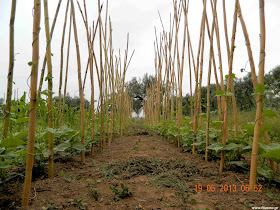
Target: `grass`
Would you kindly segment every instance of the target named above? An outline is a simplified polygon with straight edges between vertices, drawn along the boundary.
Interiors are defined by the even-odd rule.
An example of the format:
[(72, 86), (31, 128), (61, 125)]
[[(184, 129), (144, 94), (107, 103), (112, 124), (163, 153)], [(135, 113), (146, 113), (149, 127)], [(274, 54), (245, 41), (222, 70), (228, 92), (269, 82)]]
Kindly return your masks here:
[[(267, 118), (266, 116), (265, 120), (266, 124), (268, 124), (269, 125), (271, 129), (268, 132), (270, 139), (270, 141), (276, 143), (280, 143), (280, 132), (279, 128), (280, 122), (280, 117)], [(248, 123), (253, 122), (255, 122), (255, 111), (239, 111), (237, 116), (238, 120), (238, 127), (239, 131), (242, 131)], [(233, 113), (231, 110), (229, 114), (228, 124), (230, 129), (234, 129), (234, 118)], [(211, 117), (213, 121), (218, 120), (218, 118), (217, 114), (215, 114), (211, 116)], [(279, 117), (280, 115), (280, 111), (276, 111)]]
[[(280, 122), (280, 117), (275, 117), (273, 118), (265, 118), (266, 125), (267, 124), (271, 126), (271, 128), (268, 132), (270, 139), (271, 142), (280, 142), (280, 132), (279, 128)], [(245, 126), (250, 122), (254, 122), (255, 120), (255, 111), (249, 111), (243, 112), (245, 111), (241, 111), (239, 112), (238, 113), (238, 125), (239, 129), (244, 129)], [(229, 126), (230, 128), (234, 128), (234, 119), (233, 114), (230, 114), (229, 117)], [(278, 111), (278, 116), (279, 116), (279, 112)]]

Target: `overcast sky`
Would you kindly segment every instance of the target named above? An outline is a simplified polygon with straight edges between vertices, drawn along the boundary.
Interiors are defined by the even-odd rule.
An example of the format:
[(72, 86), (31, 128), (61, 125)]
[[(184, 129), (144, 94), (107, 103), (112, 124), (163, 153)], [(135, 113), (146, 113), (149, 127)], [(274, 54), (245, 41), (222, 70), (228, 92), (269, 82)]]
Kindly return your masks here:
[[(145, 73), (154, 74), (154, 43), (155, 37), (154, 28), (156, 25), (158, 33), (162, 29), (158, 14), (158, 10), (161, 14), (165, 29), (169, 29), (169, 21), (170, 15), (173, 11), (173, 5), (172, 0), (109, 0), (109, 13), (112, 21), (113, 29), (113, 44), (115, 51), (121, 50), (122, 54), (124, 54), (127, 33), (130, 33), (130, 39), (129, 52), (131, 53), (135, 48), (135, 53), (127, 73), (127, 81), (134, 77), (142, 77)], [(33, 0), (18, 0), (17, 4), (15, 22), (15, 46), (14, 89), (18, 89), (19, 96), (25, 91), (29, 91), (29, 82), (30, 68), (27, 63), (31, 60), (32, 51), (31, 47), (32, 43), (32, 28), (33, 18), (32, 16)], [(280, 35), (280, 0), (265, 0), (266, 26), (267, 31), (266, 54), (266, 72), (280, 64), (280, 57), (279, 53), (280, 45), (279, 39)], [(0, 10), (0, 26), (1, 30), (0, 35), (0, 98), (4, 96), (7, 86), (7, 76), (9, 61), (9, 24), (11, 5), (11, 0), (2, 0)], [(259, 14), (258, 1), (254, 0), (240, 0), (242, 10), (249, 34), (255, 61), (256, 68), (259, 61)], [(52, 52), (54, 55), (52, 58), (54, 82), (53, 83), (53, 88), (57, 95), (58, 89), (60, 62), (60, 49), (65, 10), (67, 0), (62, 0), (62, 3), (52, 42)], [(243, 76), (247, 73), (240, 73), (240, 69), (245, 68), (249, 72), (251, 67), (247, 64), (248, 58), (245, 42), (239, 22), (238, 22), (233, 70), (239, 78)], [(202, 1), (196, 0), (190, 0), (188, 20), (195, 57), (196, 57), (202, 10)], [(78, 96), (78, 89), (77, 70), (74, 40), (72, 35), (71, 55), (68, 84), (68, 92), (73, 96)], [(79, 11), (76, 6), (76, 13), (82, 62), (82, 74), (84, 74), (87, 61), (87, 43), (84, 25)], [(227, 68), (222, 11), (222, 1), (218, 0), (217, 6), (222, 46), (222, 53), (225, 75)], [(44, 56), (46, 44), (44, 26), (44, 15), (42, 6), (40, 42), (40, 53), (39, 76), (42, 66), (42, 61)], [(93, 1), (87, 0), (87, 8), (90, 21), (94, 20), (96, 22), (98, 12), (97, 5), (97, 1)], [(232, 20), (234, 9), (234, 0), (226, 0), (229, 36), (230, 36), (232, 27)], [(186, 59), (185, 63), (183, 83), (183, 94), (189, 93), (189, 81), (188, 64)], [(52, 22), (58, 1), (58, 0), (49, 0), (49, 6), (50, 26)], [(206, 35), (205, 56), (205, 73), (208, 68), (209, 44)], [(88, 100), (90, 96), (90, 88), (88, 82), (84, 92)], [(207, 0), (208, 8), (208, 17), (211, 25), (210, 2)], [(66, 58), (66, 50), (68, 35), (66, 35), (64, 53)], [(203, 80), (204, 85), (208, 74), (204, 73)], [(48, 88), (45, 84), (43, 89)], [(218, 57), (216, 51), (214, 56)], [(68, 32), (68, 25), (66, 29)]]

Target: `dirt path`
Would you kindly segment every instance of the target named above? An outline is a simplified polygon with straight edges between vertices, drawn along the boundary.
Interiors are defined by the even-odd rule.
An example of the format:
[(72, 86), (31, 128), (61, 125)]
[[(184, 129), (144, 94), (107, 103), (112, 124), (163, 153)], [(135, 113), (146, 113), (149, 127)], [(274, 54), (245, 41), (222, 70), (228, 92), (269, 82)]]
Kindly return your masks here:
[[(110, 147), (96, 154), (93, 160), (88, 157), (85, 165), (81, 165), (77, 156), (68, 162), (55, 164), (55, 178), (51, 180), (45, 179), (32, 182), (31, 209), (95, 209), (99, 210), (104, 209), (205, 209), (246, 209), (252, 206), (280, 207), (280, 201), (267, 196), (267, 188), (262, 186), (262, 192), (243, 192), (242, 184), (246, 185), (250, 175), (228, 171), (222, 174), (218, 174), (218, 165), (213, 162), (205, 162), (200, 157), (185, 153), (157, 135), (152, 135), (141, 129), (134, 129), (131, 135), (115, 139)], [(19, 206), (22, 189), (22, 183), (12, 183), (8, 188), (0, 200), (0, 209), (15, 209)], [(123, 199), (115, 195), (111, 188), (121, 190), (122, 184), (128, 188), (128, 193), (123, 192), (124, 196), (132, 192), (131, 196)], [(272, 188), (274, 195), (279, 195), (279, 190)], [(202, 186), (202, 192), (196, 191), (196, 186)], [(207, 189), (213, 191), (207, 193)], [(3, 204), (5, 198), (7, 203)]]

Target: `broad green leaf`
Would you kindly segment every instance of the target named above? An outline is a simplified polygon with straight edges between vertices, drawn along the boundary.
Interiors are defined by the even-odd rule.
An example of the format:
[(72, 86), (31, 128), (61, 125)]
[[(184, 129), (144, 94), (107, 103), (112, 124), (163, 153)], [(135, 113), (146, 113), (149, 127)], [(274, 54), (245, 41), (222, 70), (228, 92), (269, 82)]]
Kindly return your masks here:
[[(237, 77), (236, 76), (233, 72), (231, 75), (232, 80), (233, 79)], [(230, 75), (225, 75), (226, 80), (228, 80), (229, 76)]]
[(260, 144), (260, 146), (262, 146), (265, 153), (276, 149), (280, 149), (280, 144), (278, 143), (271, 143), (269, 144)]
[(217, 91), (215, 91), (216, 96), (224, 96), (225, 95), (225, 91), (221, 90)]
[(269, 86), (258, 84), (254, 91), (256, 93), (262, 93), (266, 90), (265, 89), (269, 88)]
[(227, 164), (233, 165), (242, 166), (246, 165), (245, 162), (241, 161), (231, 161)]
[(85, 146), (81, 143), (76, 143), (74, 144), (73, 144), (72, 148), (73, 148), (77, 150), (84, 151), (85, 150)]
[(187, 100), (190, 102), (194, 102), (195, 101), (194, 98), (191, 98)]
[(28, 136), (28, 132), (23, 131), (21, 132), (17, 132), (13, 134), (14, 136), (18, 138), (22, 136)]
[(211, 145), (206, 148), (210, 150), (215, 150), (216, 152), (220, 151), (224, 148), (223, 144), (219, 143), (215, 143)]
[(24, 123), (29, 121), (29, 117), (21, 117), (23, 118), (18, 118), (15, 123), (19, 124)]
[(207, 113), (205, 113), (201, 115), (201, 117), (206, 119), (207, 117)]
[(234, 96), (234, 94), (230, 92), (229, 92), (224, 95), (230, 97)]
[(249, 135), (253, 136), (254, 134), (254, 123), (247, 123), (249, 124), (244, 127), (248, 135)]
[(271, 110), (264, 110), (263, 112), (263, 116), (265, 116), (269, 118), (278, 117), (277, 113)]
[(264, 95), (269, 95), (274, 96), (275, 94), (271, 91), (264, 91)]
[(71, 147), (71, 143), (69, 142), (65, 142), (60, 144), (53, 149), (56, 151), (61, 152), (65, 151), (65, 150), (70, 148)]
[(248, 152), (252, 150), (252, 146), (250, 145), (248, 145), (244, 147), (243, 146), (242, 151), (247, 152)]
[(3, 161), (0, 162), (0, 167), (1, 169), (5, 169), (9, 168), (14, 167), (13, 165), (9, 165), (7, 162)]
[(223, 148), (223, 150), (228, 151), (237, 150), (235, 149), (239, 148), (239, 145), (234, 143), (231, 143), (227, 145)]
[(20, 155), (10, 152), (6, 153), (5, 153), (1, 155), (0, 156), (1, 157), (5, 159), (13, 159), (18, 157)]
[(53, 134), (56, 134), (57, 133), (57, 129), (51, 128), (46, 128), (47, 131)]
[(260, 155), (261, 157), (266, 158), (270, 160), (272, 160), (276, 162), (278, 165), (280, 162), (280, 149), (278, 148), (279, 149), (275, 149), (261, 155)]
[(261, 133), (263, 133), (265, 131), (270, 131), (271, 130), (271, 126), (269, 124), (265, 124), (262, 128), (261, 126)]
[(203, 144), (205, 144), (205, 142), (198, 142), (191, 144), (198, 147), (201, 146)]
[(209, 123), (213, 126), (214, 126), (218, 127), (222, 125), (223, 123), (223, 121), (213, 121)]
[(273, 176), (273, 172), (269, 167), (265, 166), (258, 166), (257, 169), (257, 173), (262, 176), (266, 178), (271, 179)]
[(9, 137), (4, 139), (3, 139), (0, 145), (1, 145), (1, 147), (9, 148), (13, 148), (24, 144), (26, 143), (21, 140), (15, 137)]

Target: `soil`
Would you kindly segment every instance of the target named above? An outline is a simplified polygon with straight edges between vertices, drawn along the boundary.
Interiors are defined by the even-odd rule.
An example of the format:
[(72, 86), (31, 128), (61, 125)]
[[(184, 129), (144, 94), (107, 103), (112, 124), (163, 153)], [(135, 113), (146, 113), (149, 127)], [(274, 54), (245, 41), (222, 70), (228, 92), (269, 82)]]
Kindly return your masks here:
[[(251, 207), (280, 207), (279, 194), (280, 190), (266, 183), (257, 183), (256, 192), (246, 192), (246, 186), (249, 182), (249, 174), (227, 170), (223, 174), (218, 174), (219, 168), (218, 162), (205, 162), (201, 156), (182, 152), (182, 149), (178, 148), (162, 137), (140, 128), (134, 128), (129, 131), (130, 134), (123, 137), (114, 139), (111, 146), (106, 148), (102, 151), (96, 151), (93, 158), (87, 157), (85, 165), (81, 165), (79, 156), (66, 160), (62, 158), (55, 164), (55, 177), (51, 180), (46, 178), (45, 173), (38, 179), (32, 182), (32, 189), (30, 199), (30, 207), (26, 209), (95, 209), (99, 210), (108, 209), (139, 209), (213, 209), (251, 209)], [(0, 209), (25, 209), (20, 207), (23, 184), (23, 180), (15, 180), (8, 183), (6, 187), (0, 186)]]

